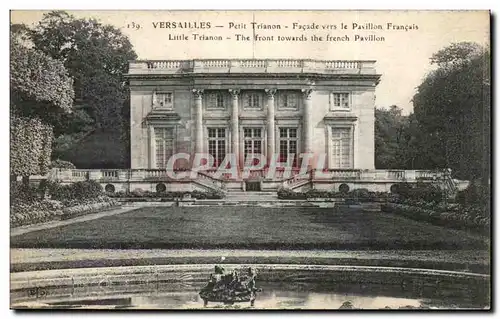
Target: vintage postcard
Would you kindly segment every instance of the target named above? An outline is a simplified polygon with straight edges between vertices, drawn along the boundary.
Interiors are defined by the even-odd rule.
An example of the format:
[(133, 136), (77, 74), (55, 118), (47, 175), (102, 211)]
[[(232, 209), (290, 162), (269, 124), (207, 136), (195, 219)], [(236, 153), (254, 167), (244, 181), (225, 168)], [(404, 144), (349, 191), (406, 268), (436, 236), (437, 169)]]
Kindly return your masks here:
[(32, 11), (12, 10), (10, 24), (10, 300), (11, 309), (206, 310), (421, 310), (491, 310), (490, 44), (490, 11), (473, 11)]

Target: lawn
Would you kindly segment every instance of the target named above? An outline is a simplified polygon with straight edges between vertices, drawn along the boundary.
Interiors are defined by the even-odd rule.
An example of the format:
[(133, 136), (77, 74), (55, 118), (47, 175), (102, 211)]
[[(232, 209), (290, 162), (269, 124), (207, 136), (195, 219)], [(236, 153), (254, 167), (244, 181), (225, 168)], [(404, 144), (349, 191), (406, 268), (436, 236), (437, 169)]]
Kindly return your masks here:
[(313, 249), (480, 249), (487, 249), (484, 238), (461, 231), (449, 229), (384, 213), (356, 211), (345, 208), (272, 208), (250, 207), (145, 207), (126, 213), (24, 234), (11, 237), (11, 247), (17, 248), (192, 248)]

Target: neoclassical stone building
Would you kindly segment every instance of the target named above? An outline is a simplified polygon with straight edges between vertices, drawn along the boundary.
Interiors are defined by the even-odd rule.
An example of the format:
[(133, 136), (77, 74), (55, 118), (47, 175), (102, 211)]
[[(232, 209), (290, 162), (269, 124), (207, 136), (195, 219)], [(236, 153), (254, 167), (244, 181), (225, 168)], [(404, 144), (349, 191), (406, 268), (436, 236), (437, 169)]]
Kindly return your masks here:
[[(325, 169), (374, 169), (374, 110), (375, 88), (380, 78), (375, 69), (375, 61), (334, 61), (277, 59), (273, 60), (239, 60), (235, 59), (203, 60), (189, 60), (157, 61), (131, 61), (128, 76), (131, 93), (131, 169), (151, 169), (164, 168), (173, 153), (209, 153), (215, 160), (214, 165), (220, 165), (227, 154), (234, 153), (241, 168), (249, 154), (263, 154), (268, 162), (272, 160), (273, 153), (280, 166), (300, 166), (299, 154), (311, 152), (323, 159)], [(190, 163), (178, 159), (175, 167), (189, 167)]]
[[(380, 78), (375, 69), (375, 61), (348, 61), (227, 59), (209, 60), (194, 60), (166, 61), (131, 61), (127, 77), (130, 83), (131, 123), (131, 169), (55, 170), (52, 177), (65, 183), (83, 180), (96, 180), (108, 191), (174, 191), (213, 190), (226, 192), (253, 191), (275, 191), (281, 187), (296, 190), (320, 189), (332, 190), (364, 188), (375, 191), (389, 191), (394, 184), (404, 182), (419, 182), (436, 183), (445, 188), (456, 189), (449, 173), (423, 170), (382, 170), (374, 168), (374, 110), (375, 88)], [(208, 154), (215, 161), (202, 169), (196, 169), (196, 153)], [(238, 173), (220, 174), (227, 158), (231, 158), (234, 153), (230, 169)], [(169, 169), (174, 154), (186, 156)], [(259, 157), (258, 162), (244, 163), (247, 157)], [(314, 154), (312, 161), (304, 160)]]

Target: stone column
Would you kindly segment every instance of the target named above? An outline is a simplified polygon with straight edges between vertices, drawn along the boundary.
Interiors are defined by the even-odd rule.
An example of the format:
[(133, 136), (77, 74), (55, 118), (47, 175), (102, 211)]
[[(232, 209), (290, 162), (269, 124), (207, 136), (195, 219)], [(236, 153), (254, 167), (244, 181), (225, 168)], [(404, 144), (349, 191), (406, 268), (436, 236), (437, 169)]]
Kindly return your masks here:
[(275, 105), (274, 96), (278, 90), (274, 89), (266, 89), (265, 91), (268, 97), (267, 102), (267, 164), (270, 165), (271, 160), (275, 151)]
[(203, 90), (201, 89), (193, 89), (193, 93), (195, 100), (195, 153), (203, 153), (203, 124), (202, 126), (203, 116), (202, 104)]
[(302, 89), (303, 96), (304, 100), (303, 117), (304, 125), (304, 144), (303, 153), (312, 153), (312, 135), (313, 131), (312, 122), (312, 102), (311, 97), (312, 89)]
[(232, 95), (231, 118), (231, 123), (230, 121), (231, 129), (231, 151), (235, 156), (240, 169), (243, 166), (242, 164), (244, 160), (240, 155), (239, 146), (239, 99), (240, 89), (229, 89), (230, 94)]

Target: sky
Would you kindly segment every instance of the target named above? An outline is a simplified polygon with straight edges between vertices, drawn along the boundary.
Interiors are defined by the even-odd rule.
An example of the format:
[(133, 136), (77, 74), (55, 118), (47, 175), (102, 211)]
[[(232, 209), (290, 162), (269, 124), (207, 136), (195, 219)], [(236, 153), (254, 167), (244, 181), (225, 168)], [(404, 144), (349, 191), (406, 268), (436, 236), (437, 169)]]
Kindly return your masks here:
[[(490, 42), (489, 12), (485, 11), (165, 11), (155, 10), (153, 11), (67, 11), (77, 17), (95, 18), (106, 24), (110, 24), (122, 30), (129, 38), (140, 59), (247, 58), (274, 58), (340, 60), (376, 60), (377, 73), (382, 75), (381, 80), (376, 89), (376, 107), (385, 107), (396, 105), (402, 108), (405, 114), (413, 111), (412, 99), (417, 87), (432, 68), (428, 60), (432, 54), (454, 42), (470, 41), (484, 45)], [(280, 25), (282, 30), (257, 29), (254, 34), (265, 36), (274, 36), (273, 41), (236, 41), (236, 33), (252, 37), (254, 32), (250, 24), (253, 20), (257, 23)], [(42, 18), (44, 11), (11, 11), (11, 23), (24, 23), (28, 25), (34, 25)], [(174, 29), (160, 28), (160, 22), (210, 22), (211, 29)], [(192, 39), (194, 33), (208, 35), (221, 35), (225, 40), (219, 42), (195, 40)], [(277, 41), (277, 36), (299, 36), (303, 34), (309, 41), (292, 42)], [(349, 36), (350, 42), (324, 41), (327, 34), (334, 36)], [(371, 36), (384, 37), (385, 41), (353, 41), (356, 35), (363, 37)], [(189, 41), (169, 40), (169, 37), (183, 34), (189, 37)], [(312, 34), (323, 37), (323, 41), (310, 41)], [(246, 25), (246, 29), (229, 28), (230, 23), (237, 25)], [(383, 30), (369, 30), (374, 25), (380, 25)], [(335, 25), (337, 29), (323, 29), (327, 25)], [(304, 26), (304, 29), (294, 29), (294, 24)], [(408, 26), (397, 30), (392, 26)], [(360, 30), (354, 24), (368, 29)], [(346, 25), (347, 29), (341, 29), (342, 24)], [(140, 24), (140, 29), (133, 28)]]

